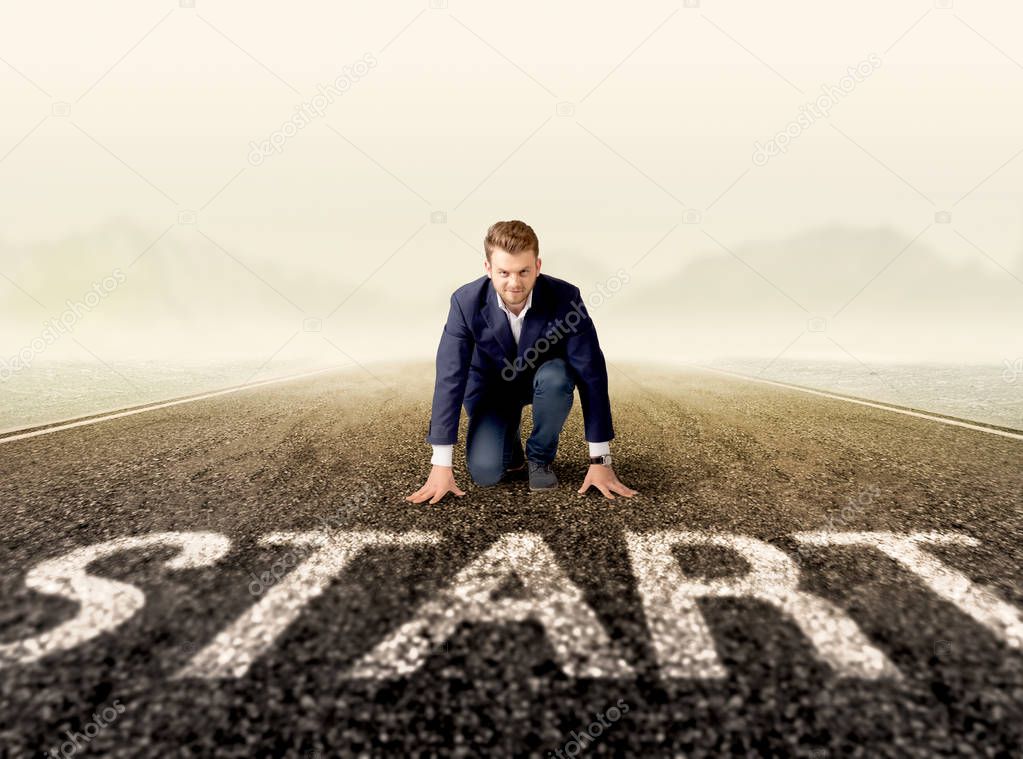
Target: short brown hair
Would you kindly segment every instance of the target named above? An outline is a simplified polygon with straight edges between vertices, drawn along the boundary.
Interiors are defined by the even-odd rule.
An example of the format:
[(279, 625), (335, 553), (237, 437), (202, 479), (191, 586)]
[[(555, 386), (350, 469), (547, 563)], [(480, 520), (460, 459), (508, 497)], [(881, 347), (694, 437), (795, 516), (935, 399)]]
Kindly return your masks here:
[(539, 253), (539, 244), (537, 236), (532, 228), (524, 222), (519, 220), (499, 221), (490, 226), (485, 237), (484, 246), (487, 260), (489, 261), (494, 247), (499, 248), (511, 254), (532, 250), (537, 257)]

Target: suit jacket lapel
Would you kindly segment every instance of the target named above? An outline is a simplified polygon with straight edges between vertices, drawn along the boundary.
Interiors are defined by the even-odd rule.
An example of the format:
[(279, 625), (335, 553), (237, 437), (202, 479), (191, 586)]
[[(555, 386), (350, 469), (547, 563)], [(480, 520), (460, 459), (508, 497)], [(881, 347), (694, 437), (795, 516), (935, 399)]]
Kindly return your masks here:
[[(487, 286), (486, 302), (483, 311), (484, 318), (490, 329), (494, 334), (504, 350), (506, 356), (510, 362), (516, 357), (515, 341), (507, 317), (497, 304), (498, 296), (491, 280)], [(525, 321), (528, 321), (529, 316), (528, 312)]]
[(517, 357), (523, 357), (524, 352), (535, 343), (547, 322), (548, 311), (547, 284), (543, 274), (539, 274), (533, 290), (532, 301), (524, 319), (517, 351)]

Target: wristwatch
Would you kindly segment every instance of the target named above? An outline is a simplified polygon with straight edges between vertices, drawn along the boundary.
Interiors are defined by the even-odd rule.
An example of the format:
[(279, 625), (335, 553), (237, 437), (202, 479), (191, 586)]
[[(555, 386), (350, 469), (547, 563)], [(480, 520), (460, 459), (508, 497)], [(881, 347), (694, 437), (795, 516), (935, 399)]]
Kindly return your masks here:
[(612, 458), (611, 454), (604, 454), (602, 455), (590, 457), (589, 461), (591, 465), (596, 464), (604, 465), (610, 467), (612, 463)]

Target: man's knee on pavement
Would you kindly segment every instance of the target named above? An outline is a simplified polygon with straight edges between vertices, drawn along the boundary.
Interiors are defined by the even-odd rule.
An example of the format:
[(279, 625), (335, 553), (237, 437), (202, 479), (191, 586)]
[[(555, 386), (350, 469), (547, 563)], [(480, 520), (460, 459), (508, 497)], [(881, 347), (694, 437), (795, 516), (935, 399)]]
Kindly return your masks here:
[(467, 467), (474, 483), (479, 486), (491, 486), (499, 483), (503, 475), (504, 471), (500, 461), (487, 460), (478, 455), (474, 456), (471, 455), (467, 457)]

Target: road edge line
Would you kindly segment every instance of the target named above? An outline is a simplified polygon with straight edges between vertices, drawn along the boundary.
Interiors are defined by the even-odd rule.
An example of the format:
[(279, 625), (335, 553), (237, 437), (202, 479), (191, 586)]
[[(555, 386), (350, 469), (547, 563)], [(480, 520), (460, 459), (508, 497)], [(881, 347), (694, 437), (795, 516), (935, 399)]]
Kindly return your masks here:
[(953, 426), (957, 426), (1023, 441), (1023, 433), (959, 419), (939, 415), (935, 413), (904, 408), (879, 402), (856, 398), (807, 387), (764, 378), (753, 377), (748, 375), (701, 365), (690, 364), (694, 367), (752, 382), (757, 382), (825, 397), (830, 399), (839, 400), (947, 424)]
[(105, 413), (101, 415), (53, 423), (41, 428), (37, 425), (24, 428), (24, 432), (12, 430), (5, 436), (0, 436), (0, 445), (11, 442), (36, 437), (54, 432), (96, 424), (101, 422), (183, 404), (207, 399), (272, 384), (295, 380), (346, 367), (351, 365), (343, 365), (323, 368), (302, 373), (224, 388), (204, 394), (148, 404), (120, 411)]

